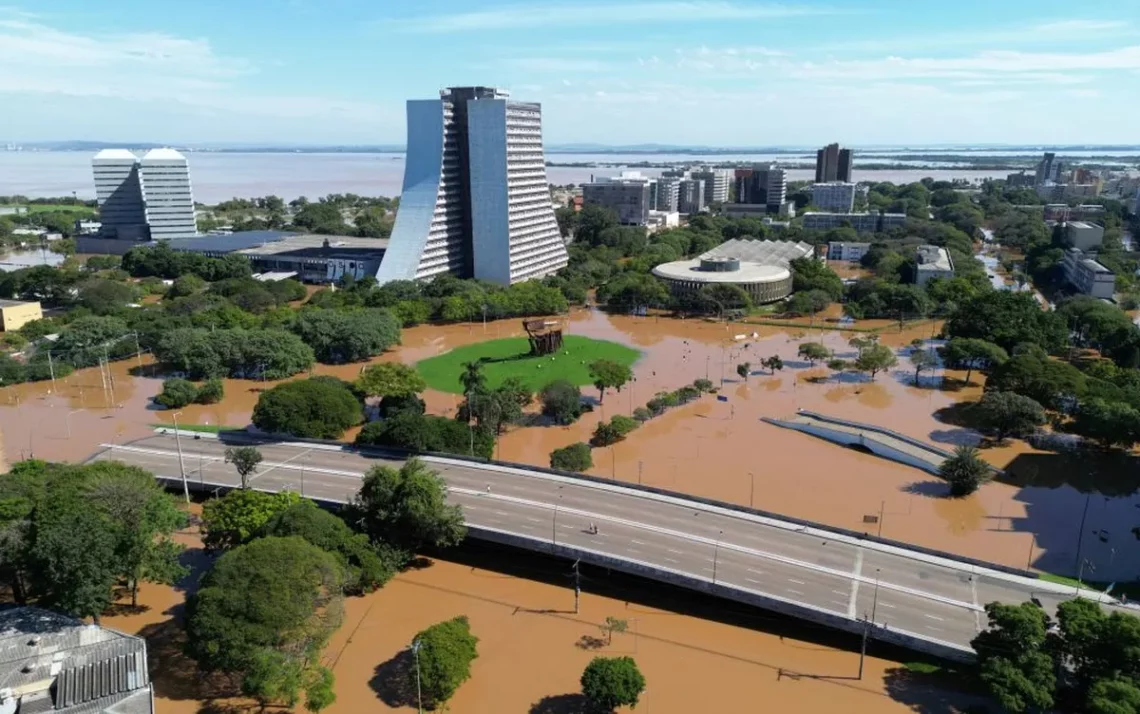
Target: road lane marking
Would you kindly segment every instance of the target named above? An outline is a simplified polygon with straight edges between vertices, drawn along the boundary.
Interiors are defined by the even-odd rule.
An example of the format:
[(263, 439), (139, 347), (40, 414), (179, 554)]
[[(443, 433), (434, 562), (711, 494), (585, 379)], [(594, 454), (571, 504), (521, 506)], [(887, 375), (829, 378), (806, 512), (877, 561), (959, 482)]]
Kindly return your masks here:
[(667, 551), (674, 554), (681, 554), (685, 553), (683, 551), (670, 548), (667, 548)]
[(507, 512), (499, 510), (495, 510), (493, 511), (496, 515), (508, 517), (512, 515)]
[(925, 617), (939, 621), (944, 621), (944, 618), (938, 616), (932, 615), (928, 613), (924, 613)]
[(526, 520), (535, 523), (544, 523), (544, 521), (540, 519), (531, 517), (526, 517)]
[(647, 545), (646, 543), (635, 539), (631, 539), (631, 543), (638, 545), (643, 545), (641, 546)]
[[(970, 576), (972, 599), (972, 603), (976, 608), (978, 605), (977, 582), (977, 577), (976, 573)], [(974, 611), (975, 627), (976, 632), (981, 632), (982, 628), (981, 621), (981, 613), (978, 609)]]
[(847, 591), (837, 590), (834, 589), (830, 591), (834, 594), (835, 594), (843, 596), (847, 596), (848, 592)]
[(679, 564), (680, 562), (681, 561), (672, 558), (666, 557), (662, 558), (667, 562), (669, 562), (675, 564)]
[(606, 544), (602, 541), (593, 539), (589, 539), (590, 542), (595, 544), (598, 545), (604, 545)]
[(763, 582), (759, 580), (752, 578), (746, 577), (743, 579), (747, 582), (755, 584), (763, 584)]
[(747, 568), (748, 571), (756, 574), (763, 575), (767, 573), (764, 571), (752, 568)]
[(885, 602), (880, 601), (878, 604), (879, 606), (884, 607), (890, 609), (895, 609), (896, 607), (895, 605)]
[(792, 593), (803, 596), (804, 594), (802, 591), (790, 588), (786, 588), (786, 591)]
[(853, 620), (856, 616), (856, 605), (863, 561), (864, 553), (863, 548), (858, 548), (856, 555), (856, 561), (852, 573), (852, 583), (847, 605), (847, 616)]
[(801, 585), (806, 585), (806, 582), (804, 581), (792, 578), (788, 578), (789, 582), (790, 582)]

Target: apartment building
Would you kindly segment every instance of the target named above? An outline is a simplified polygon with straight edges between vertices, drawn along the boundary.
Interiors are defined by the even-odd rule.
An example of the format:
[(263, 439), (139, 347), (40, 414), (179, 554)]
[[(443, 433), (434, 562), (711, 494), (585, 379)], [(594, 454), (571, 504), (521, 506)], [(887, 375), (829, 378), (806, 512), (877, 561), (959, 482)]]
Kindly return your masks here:
[(811, 204), (824, 211), (834, 213), (851, 213), (853, 210), (856, 191), (856, 184), (847, 182), (814, 183), (810, 188), (812, 195)]
[(1115, 277), (1112, 271), (1093, 259), (1088, 257), (1080, 250), (1076, 248), (1070, 248), (1066, 252), (1062, 265), (1063, 272), (1068, 283), (1081, 293), (1093, 297), (1110, 300), (1115, 296)]

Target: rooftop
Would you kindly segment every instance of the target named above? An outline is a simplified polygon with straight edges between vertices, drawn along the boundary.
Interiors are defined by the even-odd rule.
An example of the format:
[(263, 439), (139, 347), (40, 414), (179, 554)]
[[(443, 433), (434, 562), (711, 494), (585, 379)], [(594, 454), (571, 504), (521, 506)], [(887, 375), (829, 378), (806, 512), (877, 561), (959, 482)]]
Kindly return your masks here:
[(103, 149), (94, 156), (92, 160), (124, 160), (137, 161), (138, 157), (131, 151), (124, 149)]
[(656, 275), (665, 279), (709, 283), (747, 284), (776, 282), (790, 277), (790, 271), (785, 267), (747, 262), (741, 262), (738, 270), (722, 272), (701, 270), (702, 259), (698, 258), (667, 263), (656, 266), (652, 272)]
[(929, 245), (922, 245), (917, 247), (917, 253), (919, 269), (934, 270), (953, 270), (953, 266), (948, 253), (945, 249), (937, 246)]
[(182, 153), (170, 148), (157, 148), (149, 150), (142, 158), (143, 161), (152, 160), (186, 160)]
[(1095, 273), (1102, 274), (1107, 274), (1111, 275), (1112, 271), (1101, 264), (1097, 261), (1090, 258), (1085, 258), (1080, 262), (1085, 268)]
[(1100, 228), (1100, 226), (1096, 224), (1091, 223), (1082, 221), (1071, 221), (1066, 224), (1074, 228), (1085, 230)]
[[(388, 249), (389, 239), (309, 234), (286, 234), (283, 238), (270, 242), (266, 242), (238, 251), (246, 255), (271, 255), (301, 250), (324, 249), (326, 241), (330, 250), (355, 251), (369, 250), (374, 251), (382, 251)], [(237, 233), (228, 237), (236, 237), (243, 234)]]
[(0, 299), (0, 308), (8, 307), (12, 307), (24, 305), (28, 305), (39, 304), (38, 302), (32, 301), (22, 301), (6, 299)]
[(803, 242), (761, 240), (734, 239), (724, 242), (699, 257), (704, 259), (721, 258), (736, 258), (742, 261), (753, 263), (786, 267), (792, 260), (810, 256), (813, 252), (812, 246)]

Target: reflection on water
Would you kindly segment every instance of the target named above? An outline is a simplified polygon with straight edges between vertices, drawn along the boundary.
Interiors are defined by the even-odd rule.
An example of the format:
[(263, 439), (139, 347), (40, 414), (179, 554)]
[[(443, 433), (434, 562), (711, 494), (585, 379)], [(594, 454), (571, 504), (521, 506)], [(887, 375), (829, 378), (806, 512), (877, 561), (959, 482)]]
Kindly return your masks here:
[[(595, 450), (593, 474), (747, 504), (754, 491), (756, 507), (858, 530), (864, 529), (863, 516), (884, 510), (883, 536), (1024, 568), (1032, 540), (1035, 565), (1069, 573), (1077, 551), (1096, 562), (1098, 578), (1135, 577), (1140, 570), (1140, 554), (1130, 530), (1140, 522), (1140, 505), (1133, 461), (1099, 465), (1092, 476), (1080, 476), (1065, 457), (1035, 450), (1020, 441), (983, 450), (988, 461), (1010, 469), (1009, 483), (989, 483), (970, 499), (948, 499), (936, 489), (913, 487), (926, 476), (914, 469), (759, 422), (762, 416), (783, 417), (805, 408), (842, 418), (870, 422), (947, 448), (976, 439), (972, 432), (938, 420), (934, 414), (962, 400), (978, 399), (984, 377), (974, 374), (973, 385), (959, 389), (962, 373), (935, 371), (934, 385), (947, 375), (957, 391), (913, 387), (913, 372), (905, 363), (872, 381), (845, 374), (840, 382), (826, 370), (799, 360), (795, 335), (823, 343), (841, 356), (851, 357), (848, 337), (818, 320), (814, 328), (787, 328), (650, 317), (608, 316), (598, 311), (578, 310), (568, 323), (570, 333), (620, 342), (641, 349), (644, 355), (634, 366), (635, 380), (573, 425), (516, 428), (504, 435), (498, 448), (503, 460), (548, 466), (550, 451), (589, 438), (598, 422), (618, 414), (629, 415), (659, 391), (672, 391), (699, 378), (710, 378), (728, 401), (708, 396), (649, 421), (616, 446)], [(84, 460), (100, 444), (141, 437), (154, 422), (171, 422), (170, 412), (155, 410), (149, 402), (162, 384), (146, 361), (112, 364), (111, 381), (104, 390), (98, 369), (82, 370), (64, 380), (0, 389), (0, 443), (9, 461), (32, 455), (69, 460)], [(413, 363), (471, 342), (522, 334), (520, 320), (411, 328), (404, 331), (403, 346), (375, 360)], [(179, 422), (245, 426), (261, 391), (274, 383), (227, 379), (225, 400), (217, 405), (184, 407)], [(937, 332), (939, 324), (921, 323), (901, 330), (887, 322), (862, 321), (859, 326), (883, 326), (882, 342), (898, 347)], [(1087, 499), (1077, 488), (1099, 487), (1113, 498), (1088, 511), (1085, 538), (1076, 531)], [(456, 396), (429, 390), (424, 396), (431, 413), (455, 414)], [(353, 380), (363, 365), (316, 366), (314, 372)], [(787, 366), (774, 377), (759, 369), (760, 360), (778, 354)], [(737, 376), (736, 364), (751, 362), (754, 373), (746, 382)], [(992, 526), (999, 514), (1005, 528)]]
[(52, 252), (46, 248), (35, 250), (26, 250), (7, 252), (0, 251), (0, 271), (11, 271), (43, 265), (53, 266), (61, 264), (65, 259), (64, 255)]

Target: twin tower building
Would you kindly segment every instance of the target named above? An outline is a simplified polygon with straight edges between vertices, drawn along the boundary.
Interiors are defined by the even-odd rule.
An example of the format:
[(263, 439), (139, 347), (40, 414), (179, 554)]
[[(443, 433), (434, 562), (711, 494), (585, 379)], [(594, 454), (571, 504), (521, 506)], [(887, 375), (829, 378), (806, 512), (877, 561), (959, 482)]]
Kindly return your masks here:
[[(507, 285), (548, 275), (566, 266), (569, 258), (554, 215), (546, 174), (539, 104), (511, 101), (507, 92), (487, 87), (455, 87), (441, 91), (439, 100), (414, 100), (407, 102), (407, 145), (405, 174), (395, 226), (376, 276), (378, 281), (430, 279), (445, 273)], [(103, 227), (101, 237), (141, 241), (189, 238), (196, 234), (189, 173), (184, 156), (170, 149), (155, 149), (140, 157), (126, 150), (105, 150), (93, 159), (97, 195)]]

